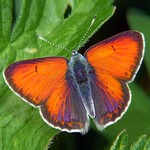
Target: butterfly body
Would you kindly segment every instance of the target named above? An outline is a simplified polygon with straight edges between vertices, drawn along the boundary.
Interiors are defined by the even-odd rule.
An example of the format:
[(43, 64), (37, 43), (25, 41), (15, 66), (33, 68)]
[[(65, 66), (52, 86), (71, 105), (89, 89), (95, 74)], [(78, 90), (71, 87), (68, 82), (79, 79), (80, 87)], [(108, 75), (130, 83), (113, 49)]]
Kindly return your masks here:
[(25, 101), (34, 106), (39, 108), (41, 116), (46, 123), (55, 128), (62, 130), (61, 131), (87, 133), (89, 126), (89, 117), (93, 118), (97, 128), (101, 130), (112, 124), (121, 118), (126, 111), (131, 101), (131, 93), (128, 86), (129, 82), (133, 81), (143, 59), (144, 51), (144, 37), (140, 32), (132, 31), (127, 31), (116, 35), (101, 42), (96, 44), (88, 49), (83, 56), (77, 52), (73, 51), (71, 59), (69, 60), (63, 57), (49, 57), (20, 61), (9, 65), (4, 72), (4, 78), (9, 87), (19, 96)]
[(91, 118), (95, 117), (95, 111), (94, 104), (92, 96), (90, 83), (91, 81), (91, 73), (95, 71), (94, 70), (89, 64), (85, 58), (85, 57), (78, 53), (79, 52), (74, 52), (68, 64), (68, 71), (66, 75), (68, 77), (66, 78), (69, 84), (73, 84), (68, 86), (72, 86), (76, 87), (78, 92), (80, 96), (84, 106), (89, 116), (93, 117)]

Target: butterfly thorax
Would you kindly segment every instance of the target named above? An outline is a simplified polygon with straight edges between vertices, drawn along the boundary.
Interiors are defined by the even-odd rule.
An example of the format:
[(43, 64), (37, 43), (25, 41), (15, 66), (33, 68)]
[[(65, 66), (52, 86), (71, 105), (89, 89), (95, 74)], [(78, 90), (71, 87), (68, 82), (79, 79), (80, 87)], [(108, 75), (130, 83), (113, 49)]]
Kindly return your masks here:
[(76, 80), (77, 84), (81, 85), (87, 82), (88, 82), (88, 71), (89, 73), (88, 63), (86, 59), (80, 54), (78, 52), (74, 52), (72, 55), (71, 59), (68, 64), (69, 72), (71, 72), (72, 76)]
[(87, 83), (88, 78), (87, 80), (87, 76), (84, 64), (83, 65), (80, 61), (76, 61), (76, 64), (74, 66), (74, 73), (77, 83), (80, 84), (80, 85), (85, 83), (86, 81)]
[(85, 108), (90, 116), (93, 117), (95, 116), (95, 111), (94, 104), (91, 93), (90, 80), (89, 75), (90, 77), (90, 72), (92, 72), (93, 71), (89, 64), (88, 63), (84, 56), (83, 56), (77, 52), (74, 54), (73, 54), (68, 64), (68, 68), (67, 77), (68, 82), (70, 85), (71, 86), (76, 87), (79, 94), (81, 98)]

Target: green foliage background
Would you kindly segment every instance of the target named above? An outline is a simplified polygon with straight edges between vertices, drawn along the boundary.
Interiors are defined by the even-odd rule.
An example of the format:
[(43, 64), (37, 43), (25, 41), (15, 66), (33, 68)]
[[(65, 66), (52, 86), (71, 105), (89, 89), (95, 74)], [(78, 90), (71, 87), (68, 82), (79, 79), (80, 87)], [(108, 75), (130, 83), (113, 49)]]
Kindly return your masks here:
[[(135, 149), (139, 147), (147, 149), (150, 144), (145, 135), (150, 136), (150, 110), (150, 58), (150, 46), (149, 42), (150, 36), (149, 28), (150, 22), (150, 4), (148, 0), (126, 1), (116, 0), (114, 5), (112, 0), (82, 0), (60, 0), (62, 1), (50, 0), (0, 0), (0, 73), (1, 71), (0, 80), (0, 150), (17, 149), (29, 150), (50, 148), (48, 149), (70, 149), (74, 150), (79, 149), (109, 149), (113, 150), (118, 149), (128, 149), (132, 144), (131, 149)], [(69, 58), (71, 54), (71, 50), (78, 48), (78, 43), (88, 27), (92, 19), (96, 14), (97, 18), (89, 32), (84, 42), (85, 44), (91, 36), (94, 35), (92, 39), (80, 50), (83, 51), (89, 46), (101, 40), (114, 34), (125, 30), (132, 29), (141, 31), (145, 35), (146, 41), (146, 49), (144, 62), (140, 70), (134, 83), (130, 84), (130, 86), (132, 93), (132, 102), (126, 114), (117, 123), (106, 128), (104, 132), (98, 132), (92, 121), (91, 124), (91, 129), (87, 135), (62, 133), (59, 131), (48, 126), (41, 118), (37, 109), (32, 107), (23, 101), (10, 91), (6, 85), (3, 78), (2, 73), (6, 66), (11, 63), (20, 60), (48, 56), (63, 56)], [(37, 34), (42, 36), (54, 43), (67, 47), (70, 51), (70, 53), (68, 52), (43, 42), (36, 38)], [(100, 31), (94, 34), (100, 27)], [(111, 17), (110, 21), (106, 21)], [(116, 10), (114, 13), (115, 7), (116, 4)], [(121, 131), (125, 129), (127, 131)], [(114, 145), (110, 146), (114, 142)]]

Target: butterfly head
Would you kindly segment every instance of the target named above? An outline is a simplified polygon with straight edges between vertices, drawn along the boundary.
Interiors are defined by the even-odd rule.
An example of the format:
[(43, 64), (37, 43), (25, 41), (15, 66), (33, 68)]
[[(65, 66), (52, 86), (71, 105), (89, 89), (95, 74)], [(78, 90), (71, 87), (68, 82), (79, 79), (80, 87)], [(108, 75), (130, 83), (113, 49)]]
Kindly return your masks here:
[(78, 63), (76, 62), (80, 62), (85, 64), (86, 63), (86, 59), (79, 53), (75, 50), (74, 51), (73, 49), (71, 58), (69, 62), (69, 67), (71, 68), (76, 64)]
[(77, 52), (79, 51), (73, 50), (72, 53), (71, 60), (69, 61), (74, 62), (79, 61), (83, 62), (86, 61), (84, 57), (79, 53)]
[(72, 56), (75, 56), (79, 54), (77, 51), (78, 50), (73, 50), (72, 52)]
[(80, 54), (75, 50), (72, 51), (72, 55), (71, 59), (77, 60), (80, 59), (81, 54)]

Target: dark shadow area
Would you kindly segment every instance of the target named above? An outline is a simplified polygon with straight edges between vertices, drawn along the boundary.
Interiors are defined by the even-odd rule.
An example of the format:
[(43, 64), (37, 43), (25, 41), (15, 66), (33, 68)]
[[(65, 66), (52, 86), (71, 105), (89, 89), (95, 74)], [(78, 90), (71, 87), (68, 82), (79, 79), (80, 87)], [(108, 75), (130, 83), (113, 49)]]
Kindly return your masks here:
[(86, 135), (82, 135), (78, 133), (71, 133), (69, 134), (65, 132), (62, 132), (56, 136), (55, 137), (52, 143), (50, 144), (49, 149), (50, 150), (60, 150), (58, 149), (67, 150), (95, 150), (99, 148), (102, 149), (106, 149), (106, 144), (108, 147), (109, 143), (108, 142), (103, 135), (100, 134), (100, 131), (99, 133), (93, 130), (89, 130), (89, 131)]
[(72, 11), (72, 9), (70, 5), (68, 4), (64, 13), (64, 19), (68, 18), (70, 15)]

